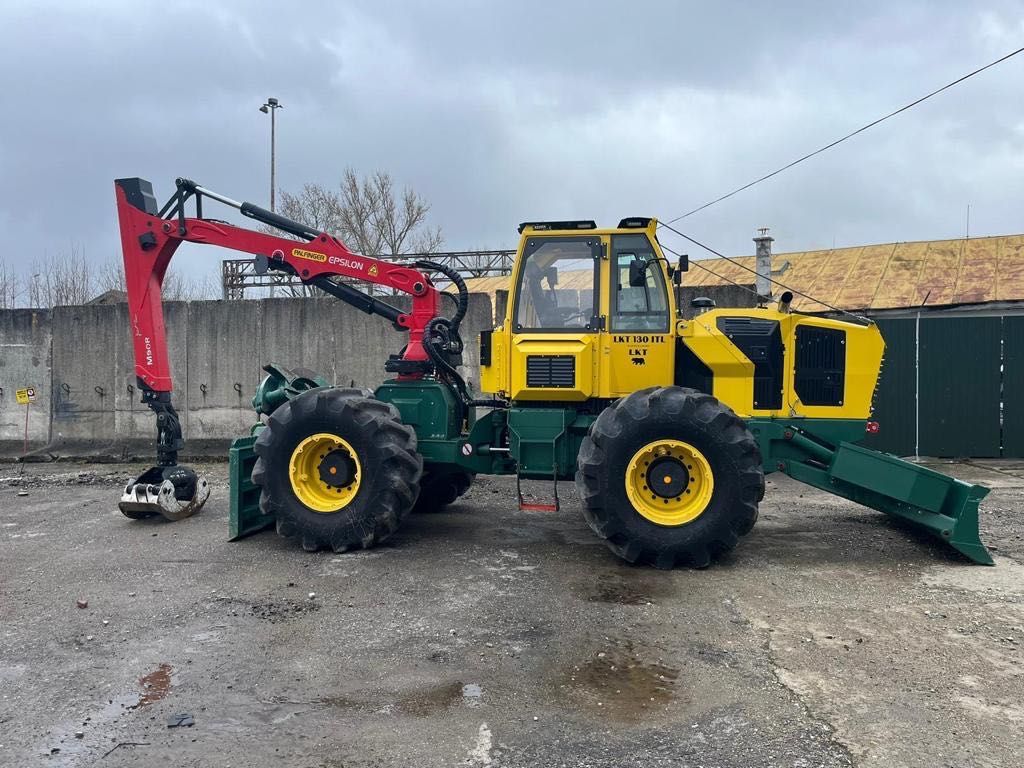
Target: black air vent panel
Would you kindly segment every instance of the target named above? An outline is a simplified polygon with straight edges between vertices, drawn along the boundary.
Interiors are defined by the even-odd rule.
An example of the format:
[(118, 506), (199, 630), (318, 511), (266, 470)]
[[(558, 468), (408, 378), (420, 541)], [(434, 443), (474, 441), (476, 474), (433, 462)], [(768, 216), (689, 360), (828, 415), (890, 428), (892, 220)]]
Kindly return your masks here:
[(796, 347), (794, 388), (803, 405), (828, 406), (842, 406), (844, 399), (846, 351), (846, 334), (844, 330), (798, 325), (796, 329)]
[(717, 327), (754, 365), (753, 409), (780, 409), (782, 404), (784, 348), (779, 321), (738, 316), (740, 317), (718, 317)]
[(575, 357), (570, 355), (528, 355), (527, 360), (527, 386), (542, 388), (573, 388), (575, 384)]

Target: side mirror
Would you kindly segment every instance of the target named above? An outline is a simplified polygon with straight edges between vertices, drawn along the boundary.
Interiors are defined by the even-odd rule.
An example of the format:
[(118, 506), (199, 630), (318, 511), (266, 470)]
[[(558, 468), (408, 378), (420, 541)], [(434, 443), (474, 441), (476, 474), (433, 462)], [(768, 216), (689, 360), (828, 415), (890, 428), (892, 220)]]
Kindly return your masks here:
[(672, 280), (674, 285), (678, 287), (682, 285), (682, 280), (683, 274), (680, 270), (675, 270), (672, 274)]
[(549, 287), (554, 289), (558, 282), (558, 270), (556, 266), (551, 266), (546, 269), (545, 274)]
[(689, 267), (689, 259), (688, 254), (682, 254), (679, 258), (677, 269), (678, 273), (687, 272)]
[(646, 286), (646, 270), (647, 266), (646, 262), (639, 259), (633, 259), (629, 265), (629, 283), (630, 287), (642, 287)]

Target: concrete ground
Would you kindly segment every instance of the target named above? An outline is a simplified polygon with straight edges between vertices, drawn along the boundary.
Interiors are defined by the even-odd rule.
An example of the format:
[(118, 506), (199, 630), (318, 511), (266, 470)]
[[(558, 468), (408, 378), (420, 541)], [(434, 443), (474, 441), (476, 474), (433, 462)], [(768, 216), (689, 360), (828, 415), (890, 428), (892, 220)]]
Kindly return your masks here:
[[(15, 766), (417, 766), (1020, 766), (1024, 740), (1024, 464), (938, 465), (939, 469), (993, 487), (982, 508), (982, 530), (999, 566), (982, 568), (870, 511), (773, 476), (756, 529), (730, 557), (707, 570), (663, 572), (623, 565), (589, 532), (569, 483), (561, 513), (519, 513), (509, 479), (483, 479), (447, 513), (412, 517), (386, 546), (356, 555), (308, 554), (269, 531), (238, 543), (227, 543), (226, 466), (205, 467), (216, 488), (203, 514), (184, 522), (128, 521), (115, 510), (120, 485), (135, 468), (105, 465), (0, 466), (0, 764)], [(168, 716), (190, 714), (195, 725), (168, 728)]]

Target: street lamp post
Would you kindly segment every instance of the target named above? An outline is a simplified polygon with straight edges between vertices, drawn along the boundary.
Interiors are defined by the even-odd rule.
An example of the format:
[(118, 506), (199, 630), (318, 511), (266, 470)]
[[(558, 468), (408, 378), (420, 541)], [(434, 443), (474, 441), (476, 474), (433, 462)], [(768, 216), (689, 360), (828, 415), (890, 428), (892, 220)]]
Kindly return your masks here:
[(270, 195), (270, 210), (275, 212), (275, 192), (276, 138), (275, 111), (283, 107), (276, 98), (270, 97), (265, 104), (260, 107), (260, 111), (265, 114), (269, 113), (271, 117), (271, 152)]

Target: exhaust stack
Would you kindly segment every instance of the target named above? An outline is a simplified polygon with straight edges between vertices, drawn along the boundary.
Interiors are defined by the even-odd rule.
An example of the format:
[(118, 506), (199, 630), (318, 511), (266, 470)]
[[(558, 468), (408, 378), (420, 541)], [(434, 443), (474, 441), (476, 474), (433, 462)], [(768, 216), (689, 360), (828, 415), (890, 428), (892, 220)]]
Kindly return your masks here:
[(758, 230), (760, 236), (753, 238), (756, 248), (756, 291), (762, 302), (769, 302), (772, 297), (772, 285), (771, 281), (772, 267), (772, 259), (771, 244), (774, 239), (767, 234), (769, 230), (766, 226)]

